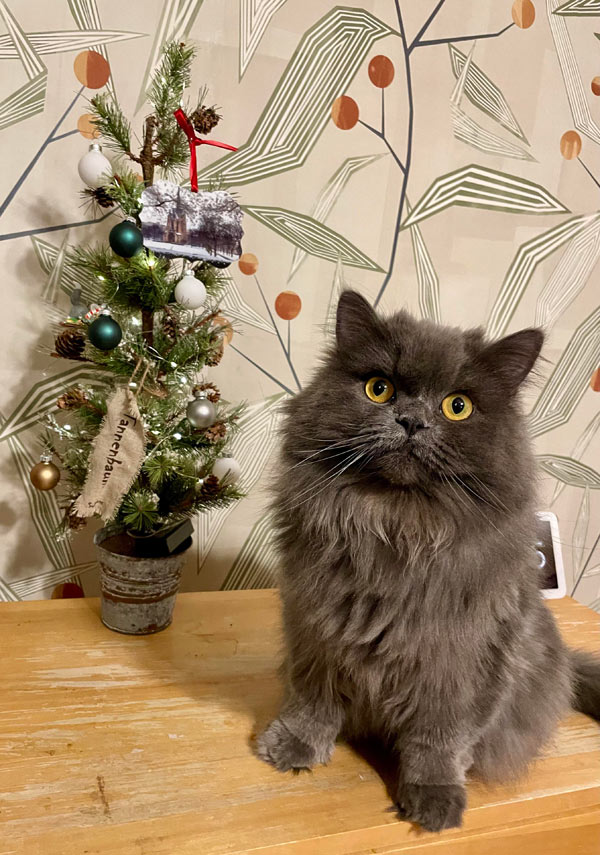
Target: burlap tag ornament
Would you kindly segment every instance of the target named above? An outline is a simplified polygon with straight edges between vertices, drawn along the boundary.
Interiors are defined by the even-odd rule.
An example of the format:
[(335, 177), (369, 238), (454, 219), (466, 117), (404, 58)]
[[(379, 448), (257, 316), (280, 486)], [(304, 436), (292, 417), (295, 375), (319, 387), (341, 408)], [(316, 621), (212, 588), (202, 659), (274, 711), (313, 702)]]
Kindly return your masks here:
[(144, 459), (144, 437), (143, 426), (135, 396), (128, 388), (119, 388), (107, 404), (107, 412), (99, 433), (94, 441), (88, 473), (82, 492), (74, 506), (75, 514), (86, 518), (98, 513), (104, 521), (108, 520), (115, 514), (124, 496), (137, 476)]

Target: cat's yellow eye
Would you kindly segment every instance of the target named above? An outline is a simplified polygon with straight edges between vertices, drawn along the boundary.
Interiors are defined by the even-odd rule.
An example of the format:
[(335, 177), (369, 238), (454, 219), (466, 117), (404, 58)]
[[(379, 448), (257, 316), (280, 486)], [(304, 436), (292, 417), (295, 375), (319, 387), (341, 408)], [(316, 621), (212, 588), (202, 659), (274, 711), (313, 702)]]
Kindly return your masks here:
[(472, 402), (468, 396), (462, 393), (452, 393), (444, 398), (441, 405), (442, 412), (446, 418), (452, 421), (460, 421), (469, 418), (473, 411), (473, 406)]
[(375, 403), (382, 404), (386, 403), (393, 397), (395, 390), (393, 385), (387, 378), (376, 376), (370, 378), (365, 385), (365, 392), (368, 398)]

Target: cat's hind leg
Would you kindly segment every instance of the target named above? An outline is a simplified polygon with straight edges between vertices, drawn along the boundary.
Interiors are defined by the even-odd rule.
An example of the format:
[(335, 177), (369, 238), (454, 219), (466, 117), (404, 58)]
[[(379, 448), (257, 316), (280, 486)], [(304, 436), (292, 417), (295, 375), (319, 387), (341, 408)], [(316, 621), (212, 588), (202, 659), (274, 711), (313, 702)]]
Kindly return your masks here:
[(547, 650), (540, 652), (542, 640), (538, 646), (530, 648), (527, 658), (523, 657), (520, 673), (516, 677), (510, 694), (504, 699), (493, 720), (483, 732), (474, 749), (474, 758), (470, 773), (473, 777), (491, 783), (517, 779), (525, 773), (529, 764), (541, 754), (546, 744), (551, 740), (562, 717), (568, 713), (572, 699), (572, 672), (567, 659), (567, 652), (558, 638), (550, 637)]

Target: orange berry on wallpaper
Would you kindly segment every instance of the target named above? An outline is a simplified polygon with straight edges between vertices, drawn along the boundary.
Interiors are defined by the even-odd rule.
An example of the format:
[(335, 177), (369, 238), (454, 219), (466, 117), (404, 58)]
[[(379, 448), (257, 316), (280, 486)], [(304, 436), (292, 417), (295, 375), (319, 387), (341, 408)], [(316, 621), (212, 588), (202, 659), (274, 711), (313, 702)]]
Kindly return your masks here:
[(379, 55), (372, 58), (369, 63), (368, 70), (369, 79), (373, 85), (379, 88), (386, 88), (391, 84), (394, 78), (395, 72), (394, 66), (391, 60), (387, 56)]
[(359, 109), (357, 104), (351, 97), (343, 95), (339, 97), (333, 102), (331, 114), (334, 123), (339, 129), (346, 130), (353, 128), (357, 124), (359, 117)]
[(562, 157), (568, 160), (577, 158), (581, 152), (582, 144), (581, 138), (577, 131), (571, 130), (563, 134), (560, 141), (560, 150)]
[(594, 372), (591, 379), (590, 384), (591, 389), (596, 392), (600, 392), (600, 365)]
[(74, 72), (79, 82), (88, 88), (93, 89), (98, 89), (104, 86), (108, 81), (110, 74), (110, 67), (108, 62), (98, 51), (86, 50), (77, 55), (74, 62)]
[(258, 259), (256, 255), (252, 253), (243, 253), (238, 260), (238, 266), (241, 272), (246, 275), (253, 275), (256, 271), (259, 265)]
[(92, 114), (87, 113), (80, 116), (77, 122), (77, 129), (85, 138), (90, 139), (98, 138), (100, 134), (93, 120)]
[(233, 337), (234, 332), (232, 327), (229, 321), (222, 315), (218, 314), (213, 318), (212, 323), (213, 326), (223, 328), (223, 333), (224, 343), (229, 344)]
[(512, 7), (512, 18), (515, 25), (522, 29), (526, 29), (532, 26), (535, 20), (535, 7), (531, 0), (514, 0)]
[(291, 320), (297, 317), (301, 310), (302, 304), (299, 295), (291, 291), (282, 291), (277, 297), (275, 301), (275, 310), (279, 317), (285, 320)]
[(597, 76), (592, 79), (591, 84), (591, 89), (594, 95), (599, 96), (600, 94), (600, 76)]

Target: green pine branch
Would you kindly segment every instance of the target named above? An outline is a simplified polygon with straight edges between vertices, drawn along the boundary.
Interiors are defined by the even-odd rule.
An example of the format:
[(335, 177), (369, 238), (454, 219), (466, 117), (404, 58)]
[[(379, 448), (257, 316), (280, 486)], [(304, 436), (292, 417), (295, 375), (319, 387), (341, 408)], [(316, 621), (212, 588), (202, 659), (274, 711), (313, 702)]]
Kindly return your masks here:
[(196, 47), (178, 42), (171, 42), (165, 45), (160, 63), (152, 74), (149, 88), (146, 96), (154, 108), (154, 112), (160, 121), (170, 120), (173, 116), (173, 112), (180, 106), (185, 89), (189, 86), (191, 77), (191, 67), (196, 51)]
[(126, 216), (137, 218), (142, 208), (141, 196), (144, 185), (140, 182), (138, 174), (126, 168), (119, 168), (119, 172), (113, 176), (112, 180), (105, 188), (111, 198), (121, 209)]
[(90, 101), (93, 123), (106, 143), (107, 147), (127, 156), (134, 161), (140, 162), (138, 157), (131, 152), (131, 125), (125, 117), (119, 105), (110, 93), (106, 92), (95, 95)]

